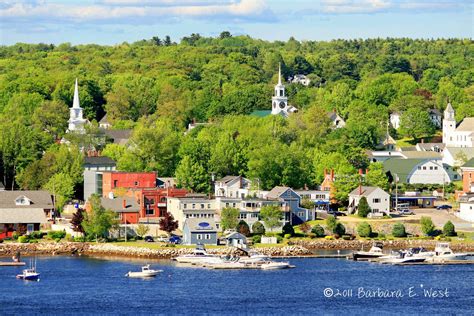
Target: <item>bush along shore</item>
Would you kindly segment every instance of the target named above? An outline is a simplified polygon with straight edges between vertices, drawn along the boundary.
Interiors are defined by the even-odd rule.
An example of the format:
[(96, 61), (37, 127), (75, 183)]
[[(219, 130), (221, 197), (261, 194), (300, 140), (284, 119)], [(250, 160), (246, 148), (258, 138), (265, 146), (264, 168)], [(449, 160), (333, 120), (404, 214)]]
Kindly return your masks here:
[[(123, 246), (106, 243), (49, 242), (45, 243), (35, 243), (31, 244), (15, 243), (8, 243), (0, 244), (0, 256), (5, 257), (10, 257), (19, 252), (22, 256), (35, 255), (80, 255), (103, 256), (117, 256), (143, 258), (165, 259), (169, 259), (179, 255), (188, 254), (193, 252), (193, 248), (165, 248), (151, 249), (146, 247), (134, 246)], [(270, 256), (309, 256), (313, 255), (315, 250), (336, 250), (351, 249), (355, 250), (364, 249), (368, 249), (374, 242), (370, 240), (291, 240), (288, 245), (280, 246), (259, 247), (257, 250), (261, 253)], [(378, 241), (383, 244), (385, 248), (400, 249), (404, 249), (412, 247), (424, 247), (428, 249), (433, 249), (438, 241), (432, 240), (409, 240)], [(452, 243), (451, 247), (454, 251), (463, 252), (474, 252), (474, 243)], [(226, 254), (238, 253), (240, 250), (229, 247), (209, 248), (208, 253), (225, 255)]]

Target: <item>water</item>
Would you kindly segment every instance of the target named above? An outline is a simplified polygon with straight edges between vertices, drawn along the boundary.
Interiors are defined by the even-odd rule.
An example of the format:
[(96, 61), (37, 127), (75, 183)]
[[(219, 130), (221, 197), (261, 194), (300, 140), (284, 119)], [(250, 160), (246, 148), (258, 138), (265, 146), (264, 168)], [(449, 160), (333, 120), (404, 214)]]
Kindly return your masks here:
[[(130, 279), (123, 276), (130, 270), (138, 270), (145, 261), (116, 259), (99, 259), (83, 257), (39, 257), (36, 263), (42, 279), (38, 282), (30, 282), (15, 279), (15, 275), (21, 271), (22, 267), (0, 267), (0, 315), (41, 314), (51, 315), (74, 314), (178, 314), (183, 315), (214, 314), (225, 315), (230, 314), (317, 315), (322, 314), (339, 315), (348, 313), (352, 315), (428, 314), (472, 314), (474, 310), (473, 272), (474, 265), (440, 266), (393, 266), (349, 261), (342, 259), (291, 259), (296, 269), (267, 271), (255, 270), (212, 270), (184, 267), (169, 261), (149, 261), (154, 268), (165, 270), (162, 274), (153, 279)], [(360, 286), (365, 289), (400, 290), (404, 296), (397, 298), (362, 298), (358, 296)], [(431, 288), (448, 293), (448, 297), (426, 298), (423, 291)], [(335, 295), (339, 289), (340, 297), (325, 298), (324, 291), (330, 293), (329, 287)], [(407, 297), (410, 286), (417, 296)]]

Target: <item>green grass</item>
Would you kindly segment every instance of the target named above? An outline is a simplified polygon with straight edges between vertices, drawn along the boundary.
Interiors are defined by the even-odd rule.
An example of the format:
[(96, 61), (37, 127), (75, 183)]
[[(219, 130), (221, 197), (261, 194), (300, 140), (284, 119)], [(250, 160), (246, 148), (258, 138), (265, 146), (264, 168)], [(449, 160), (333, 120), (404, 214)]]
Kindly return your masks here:
[[(132, 247), (136, 247), (152, 249), (173, 249), (188, 248), (192, 248), (190, 249), (197, 247), (194, 245), (177, 245), (174, 247), (166, 247), (166, 245), (162, 243), (148, 243), (140, 241), (130, 241), (126, 242), (113, 242), (109, 244), (119, 246)], [(221, 248), (225, 246), (210, 245), (206, 245), (206, 248)]]

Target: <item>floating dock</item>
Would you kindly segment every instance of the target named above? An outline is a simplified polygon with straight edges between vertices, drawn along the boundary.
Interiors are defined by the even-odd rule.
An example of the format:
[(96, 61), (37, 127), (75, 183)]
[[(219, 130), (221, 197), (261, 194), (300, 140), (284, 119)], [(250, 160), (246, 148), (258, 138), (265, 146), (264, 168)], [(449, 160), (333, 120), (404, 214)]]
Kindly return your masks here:
[(0, 266), (24, 266), (25, 264), (25, 262), (0, 262)]

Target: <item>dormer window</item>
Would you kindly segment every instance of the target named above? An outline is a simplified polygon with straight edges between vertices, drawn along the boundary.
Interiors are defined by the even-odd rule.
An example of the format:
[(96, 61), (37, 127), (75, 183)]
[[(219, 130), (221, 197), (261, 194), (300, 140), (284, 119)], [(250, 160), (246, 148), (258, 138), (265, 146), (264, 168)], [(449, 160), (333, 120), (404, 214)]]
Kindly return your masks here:
[(15, 203), (17, 206), (22, 205), (30, 205), (33, 203), (31, 203), (32, 201), (25, 196), (20, 196), (15, 199)]

